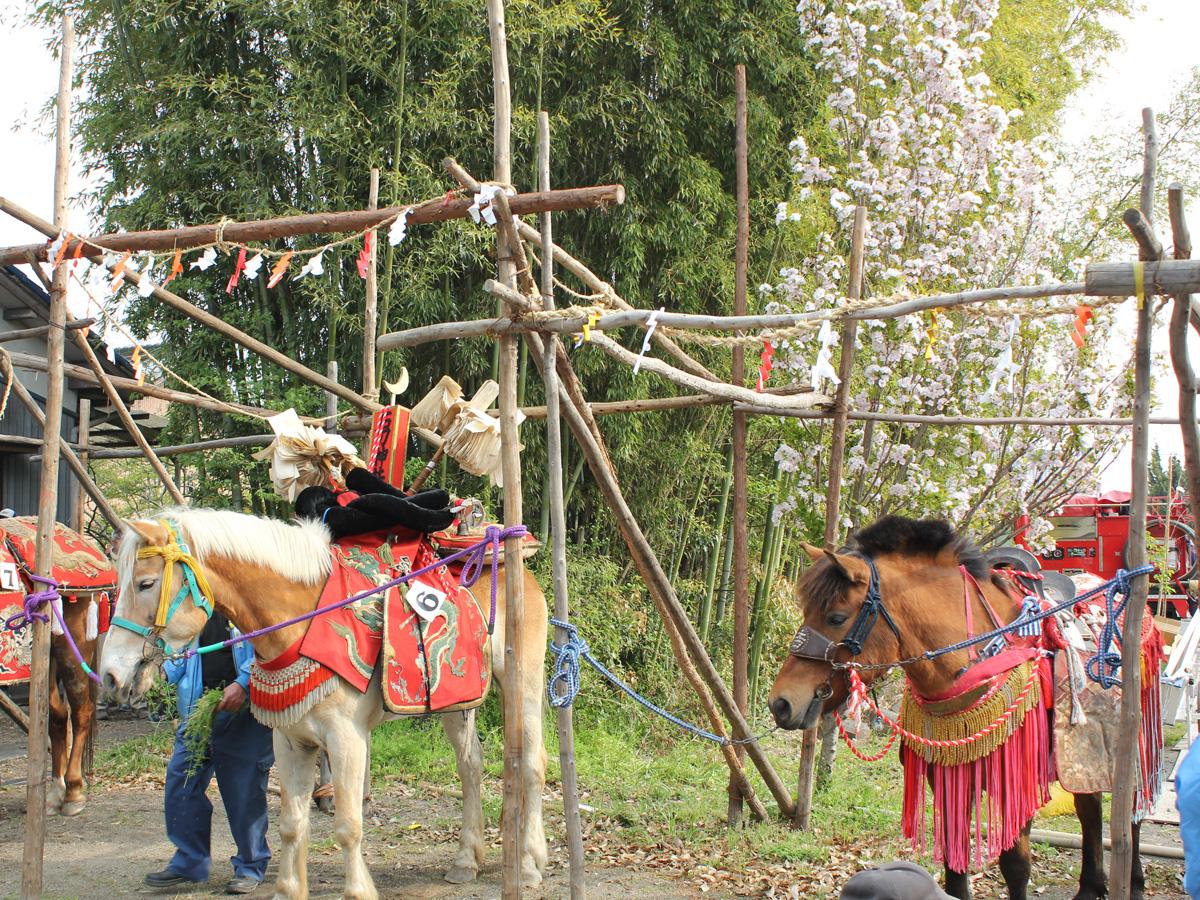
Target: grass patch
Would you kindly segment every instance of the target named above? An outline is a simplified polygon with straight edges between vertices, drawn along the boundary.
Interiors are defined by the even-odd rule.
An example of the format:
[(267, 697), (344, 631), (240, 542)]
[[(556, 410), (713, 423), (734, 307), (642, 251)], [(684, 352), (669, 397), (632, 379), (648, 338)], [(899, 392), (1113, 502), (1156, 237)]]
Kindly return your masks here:
[(148, 777), (165, 778), (166, 766), (172, 752), (174, 741), (174, 729), (172, 724), (164, 723), (151, 734), (139, 736), (117, 743), (97, 748), (94, 764), (97, 782), (102, 783), (113, 780), (120, 781)]

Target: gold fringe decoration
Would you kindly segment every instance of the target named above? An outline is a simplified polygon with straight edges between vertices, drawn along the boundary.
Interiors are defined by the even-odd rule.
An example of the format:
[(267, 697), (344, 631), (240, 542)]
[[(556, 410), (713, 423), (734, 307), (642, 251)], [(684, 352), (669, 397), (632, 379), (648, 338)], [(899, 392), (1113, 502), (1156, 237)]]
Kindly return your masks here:
[[(1000, 717), (1028, 685), (1035, 662), (1028, 661), (1011, 670), (1000, 686), (982, 701), (965, 710), (942, 712), (937, 707), (946, 707), (947, 702), (922, 704), (911, 694), (911, 687), (906, 684), (899, 715), (899, 724), (907, 731), (933, 741), (964, 740), (975, 735)], [(930, 762), (944, 766), (970, 763), (989, 755), (1002, 745), (1021, 725), (1027, 713), (1041, 706), (1041, 678), (1035, 676), (1032, 687), (1005, 724), (967, 744), (949, 747), (932, 747), (904, 738), (905, 747)]]

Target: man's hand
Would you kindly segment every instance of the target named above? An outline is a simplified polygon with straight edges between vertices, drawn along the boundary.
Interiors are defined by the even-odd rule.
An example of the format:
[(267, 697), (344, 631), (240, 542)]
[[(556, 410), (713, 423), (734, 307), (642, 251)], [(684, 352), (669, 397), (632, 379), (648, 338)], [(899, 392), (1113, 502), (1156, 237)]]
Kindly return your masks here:
[(235, 682), (230, 684), (224, 689), (222, 699), (217, 708), (218, 711), (235, 712), (241, 709), (246, 700), (247, 695), (245, 690), (240, 683)]

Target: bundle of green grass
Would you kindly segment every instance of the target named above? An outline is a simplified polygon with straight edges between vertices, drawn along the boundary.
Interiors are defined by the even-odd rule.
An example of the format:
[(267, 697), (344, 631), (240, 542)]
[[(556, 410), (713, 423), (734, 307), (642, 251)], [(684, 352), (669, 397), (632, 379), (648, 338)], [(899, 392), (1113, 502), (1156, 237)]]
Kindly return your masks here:
[(200, 771), (208, 759), (211, 742), (214, 718), (223, 697), (223, 690), (211, 689), (204, 692), (193, 708), (183, 728), (182, 739), (189, 756), (189, 765), (184, 777), (190, 777)]

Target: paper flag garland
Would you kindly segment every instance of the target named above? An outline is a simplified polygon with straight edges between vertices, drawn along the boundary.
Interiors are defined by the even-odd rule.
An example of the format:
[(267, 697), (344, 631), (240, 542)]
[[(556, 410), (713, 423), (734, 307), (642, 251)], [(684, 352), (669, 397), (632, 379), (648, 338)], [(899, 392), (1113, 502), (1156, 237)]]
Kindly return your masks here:
[(832, 352), (831, 348), (836, 341), (830, 320), (823, 320), (818, 335), (819, 348), (817, 357), (811, 369), (811, 384), (814, 391), (819, 390), (822, 382), (827, 379), (834, 385), (840, 384), (840, 379), (831, 364)]
[(315, 276), (319, 276), (324, 274), (323, 262), (324, 248), (307, 259), (296, 278), (303, 278), (310, 275)]
[(244, 267), (243, 273), (247, 280), (256, 280), (259, 274), (264, 258), (262, 253), (258, 253), (248, 261)]
[(393, 246), (397, 246), (405, 239), (407, 230), (408, 218), (411, 210), (405, 210), (402, 214), (397, 217), (390, 226), (388, 235), (389, 245)]
[(182, 249), (176, 249), (172, 262), (171, 268), (168, 275), (163, 284), (166, 286), (183, 272), (182, 259)]
[(209, 247), (203, 253), (200, 258), (192, 262), (189, 268), (205, 271), (214, 265), (217, 259), (217, 251), (215, 247)]
[(1019, 324), (1017, 317), (1013, 317), (1008, 326), (1006, 345), (992, 374), (988, 388), (984, 393), (985, 397), (993, 396), (1002, 379), (1007, 378), (1007, 392), (1012, 395), (1014, 388), (1014, 375), (1021, 367), (1014, 362), (1013, 342), (1017, 332)]
[(147, 298), (153, 294), (155, 285), (151, 276), (153, 265), (151, 262), (141, 273), (137, 286), (137, 292), (140, 297)]
[(131, 257), (131, 251), (126, 251), (116, 264), (112, 271), (111, 291), (115, 293), (122, 287), (125, 277), (125, 268)]
[(233, 288), (237, 286), (240, 275), (244, 270), (246, 266), (246, 257), (247, 251), (245, 247), (240, 247), (234, 270), (227, 283), (226, 292), (228, 294), (232, 293)]
[(61, 231), (50, 243), (47, 249), (47, 258), (51, 263), (52, 267), (56, 267), (60, 262), (65, 250), (68, 235), (65, 231)]
[(657, 319), (659, 314), (665, 312), (665, 307), (660, 307), (659, 309), (651, 313), (647, 320), (646, 327), (646, 331), (642, 345), (633, 369), (633, 374), (638, 375), (644, 355), (649, 351), (653, 335), (657, 327)]
[(772, 344), (768, 341), (763, 341), (763, 349), (760, 358), (756, 391), (762, 392), (765, 387), (771, 371), (773, 367), (773, 355), (775, 350)]
[(1080, 304), (1075, 307), (1075, 316), (1074, 329), (1072, 335), (1072, 339), (1076, 346), (1082, 350), (1086, 341), (1086, 333), (1088, 325), (1093, 317), (1093, 309), (1089, 306), (1085, 304)]
[(273, 288), (281, 281), (295, 252), (291, 251), (287, 251), (278, 261), (272, 269), (270, 278), (267, 284), (268, 288)]
[(363, 247), (356, 260), (356, 266), (360, 278), (365, 280), (368, 276), (369, 271), (373, 232), (369, 231), (364, 233), (364, 238)]
[(468, 212), (474, 222), (478, 224), (485, 222), (490, 225), (496, 225), (495, 212), (491, 205), (491, 201), (501, 190), (498, 185), (485, 184), (481, 186), (480, 191), (473, 195), (472, 205), (468, 208)]

